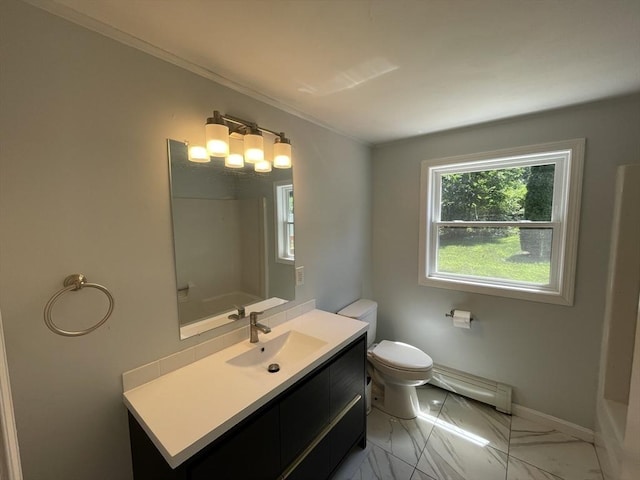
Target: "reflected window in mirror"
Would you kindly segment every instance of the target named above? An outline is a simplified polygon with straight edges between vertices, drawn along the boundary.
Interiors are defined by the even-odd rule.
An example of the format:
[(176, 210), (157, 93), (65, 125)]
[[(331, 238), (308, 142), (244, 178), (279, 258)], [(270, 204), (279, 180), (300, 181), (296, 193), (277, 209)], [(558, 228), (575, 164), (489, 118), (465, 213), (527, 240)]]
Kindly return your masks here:
[(293, 183), (286, 182), (278, 182), (274, 183), (276, 204), (276, 226), (277, 230), (276, 243), (277, 247), (276, 258), (277, 262), (292, 264), (294, 261), (294, 222)]
[[(169, 140), (170, 193), (173, 227), (177, 301), (180, 336), (184, 338), (235, 322), (241, 327), (247, 323), (228, 318), (237, 312), (237, 307), (245, 307), (246, 317), (252, 311), (261, 311), (295, 300), (295, 287), (293, 249), (293, 184), (292, 169), (274, 169), (268, 173), (256, 173), (250, 163), (246, 168), (231, 169), (224, 166), (224, 160), (212, 157), (210, 162), (196, 163), (189, 161), (187, 145), (183, 141)], [(277, 190), (273, 185), (288, 185), (286, 221), (290, 260), (286, 264), (279, 260), (277, 241), (279, 235)]]

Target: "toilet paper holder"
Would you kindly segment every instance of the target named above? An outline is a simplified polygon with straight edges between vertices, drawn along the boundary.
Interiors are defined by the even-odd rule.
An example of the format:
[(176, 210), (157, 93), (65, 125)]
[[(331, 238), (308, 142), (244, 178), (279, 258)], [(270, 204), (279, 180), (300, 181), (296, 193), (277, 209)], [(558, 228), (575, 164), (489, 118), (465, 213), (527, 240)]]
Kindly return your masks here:
[[(455, 309), (452, 309), (449, 313), (445, 313), (445, 316), (448, 317), (452, 318), (454, 317)], [(469, 320), (470, 322), (474, 320), (473, 316), (470, 316)]]

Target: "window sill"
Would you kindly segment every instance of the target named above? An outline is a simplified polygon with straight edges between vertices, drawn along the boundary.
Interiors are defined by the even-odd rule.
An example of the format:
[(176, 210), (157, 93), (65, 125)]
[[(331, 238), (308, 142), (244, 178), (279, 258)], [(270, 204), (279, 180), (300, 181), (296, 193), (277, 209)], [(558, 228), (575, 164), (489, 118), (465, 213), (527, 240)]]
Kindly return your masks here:
[(482, 283), (478, 280), (466, 281), (459, 279), (455, 279), (435, 277), (421, 277), (418, 283), (423, 286), (434, 287), (480, 294), (504, 297), (543, 303), (571, 306), (573, 305), (573, 291), (567, 291), (561, 292), (534, 286), (496, 285), (488, 283)]
[(276, 258), (276, 263), (290, 265), (294, 265), (295, 261), (295, 259), (280, 258)]

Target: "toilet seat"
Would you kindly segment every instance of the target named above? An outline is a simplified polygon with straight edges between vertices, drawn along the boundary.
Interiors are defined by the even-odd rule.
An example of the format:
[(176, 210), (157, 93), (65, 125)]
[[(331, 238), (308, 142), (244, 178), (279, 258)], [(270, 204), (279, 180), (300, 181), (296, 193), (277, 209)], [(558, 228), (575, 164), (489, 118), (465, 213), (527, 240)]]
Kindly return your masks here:
[(373, 346), (367, 353), (379, 362), (391, 368), (407, 371), (416, 372), (427, 372), (431, 370), (433, 366), (433, 360), (425, 353), (416, 347), (400, 342), (383, 340), (378, 344)]

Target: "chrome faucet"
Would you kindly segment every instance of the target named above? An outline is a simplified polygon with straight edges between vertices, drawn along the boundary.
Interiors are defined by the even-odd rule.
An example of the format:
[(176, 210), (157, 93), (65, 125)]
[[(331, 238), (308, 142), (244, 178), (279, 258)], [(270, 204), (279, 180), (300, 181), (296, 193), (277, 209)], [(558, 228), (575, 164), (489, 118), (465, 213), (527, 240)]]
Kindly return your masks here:
[(235, 308), (237, 309), (238, 313), (229, 315), (228, 318), (233, 320), (237, 320), (245, 318), (245, 308), (242, 306), (237, 306), (236, 304)]
[(264, 325), (257, 322), (258, 316), (259, 315), (263, 314), (263, 312), (254, 312), (256, 311), (250, 313), (250, 343), (256, 343), (259, 341), (258, 334), (258, 330), (266, 334), (270, 333), (271, 331), (270, 327)]

